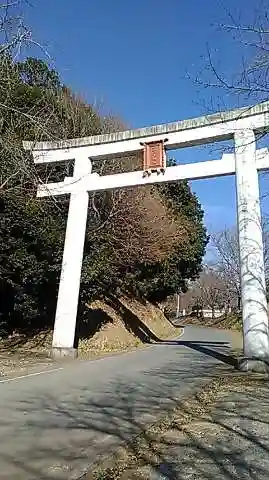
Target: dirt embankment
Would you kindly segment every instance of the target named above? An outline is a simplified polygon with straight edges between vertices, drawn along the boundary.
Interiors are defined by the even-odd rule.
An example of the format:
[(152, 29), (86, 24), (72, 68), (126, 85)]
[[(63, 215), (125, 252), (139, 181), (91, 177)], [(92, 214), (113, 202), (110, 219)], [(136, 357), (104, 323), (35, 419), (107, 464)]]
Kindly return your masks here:
[(100, 301), (96, 301), (89, 305), (89, 322), (91, 329), (89, 336), (88, 323), (82, 325), (82, 329), (79, 333), (80, 339), (78, 345), (79, 355), (84, 358), (100, 352), (104, 353), (117, 352), (126, 350), (140, 346), (144, 344), (154, 343), (169, 338), (174, 338), (180, 334), (180, 328), (174, 326), (165, 316), (159, 308), (146, 301), (142, 302), (138, 300), (125, 297), (119, 298), (114, 297), (106, 300), (106, 302)]
[[(126, 351), (148, 344), (155, 343), (170, 338), (174, 338), (180, 335), (181, 329), (175, 326), (168, 320), (160, 309), (148, 302), (142, 302), (138, 300), (126, 297), (119, 298), (113, 297), (105, 300), (97, 300), (88, 305), (88, 316), (84, 322), (80, 322), (77, 334), (79, 359), (88, 359), (100, 357), (108, 354)], [(52, 339), (52, 330), (46, 330), (29, 336), (16, 334), (5, 340), (0, 341), (0, 375), (5, 375), (16, 372), (24, 373), (35, 367), (47, 367), (53, 364), (50, 354)]]

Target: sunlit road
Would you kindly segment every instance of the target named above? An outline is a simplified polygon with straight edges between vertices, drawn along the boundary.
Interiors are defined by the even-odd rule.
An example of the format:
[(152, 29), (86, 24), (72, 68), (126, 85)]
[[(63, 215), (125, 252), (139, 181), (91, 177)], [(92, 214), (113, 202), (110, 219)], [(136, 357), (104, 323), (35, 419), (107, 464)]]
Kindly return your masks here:
[(184, 335), (176, 342), (156, 344), (142, 350), (93, 361), (70, 364), (61, 369), (46, 372), (40, 375), (0, 382), (0, 479), (72, 479), (79, 478), (99, 455), (106, 453), (140, 431), (143, 425), (154, 420), (160, 412), (174, 405), (183, 395), (194, 392), (197, 387), (208, 381), (220, 369), (227, 370), (232, 367), (221, 361), (222, 356), (229, 353), (227, 333), (217, 330), (192, 327), (185, 327)]

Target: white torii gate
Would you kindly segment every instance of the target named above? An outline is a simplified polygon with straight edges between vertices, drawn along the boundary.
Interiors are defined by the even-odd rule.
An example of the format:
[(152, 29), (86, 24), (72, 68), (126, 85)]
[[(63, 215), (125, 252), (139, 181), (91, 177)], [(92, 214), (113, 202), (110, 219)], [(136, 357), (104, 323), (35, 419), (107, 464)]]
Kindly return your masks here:
[[(66, 177), (62, 183), (39, 184), (37, 197), (70, 194), (70, 201), (54, 330), (52, 352), (53, 356), (76, 355), (74, 344), (82, 262), (88, 209), (88, 192), (164, 182), (172, 182), (184, 179), (191, 180), (236, 174), (238, 228), (241, 271), (241, 287), (244, 342), (244, 357), (240, 366), (243, 370), (264, 371), (269, 365), (269, 337), (261, 220), (259, 193), (258, 170), (269, 170), (269, 155), (267, 149), (256, 150), (255, 135), (267, 131), (269, 126), (269, 101), (255, 106), (167, 124), (96, 136), (53, 142), (24, 142), (24, 149), (32, 151), (35, 164), (75, 160), (73, 177)], [(143, 171), (139, 171), (103, 176), (91, 172), (91, 159), (111, 157), (141, 151), (145, 142), (165, 141), (166, 150), (220, 141), (234, 138), (235, 148), (234, 154), (223, 154), (221, 159), (169, 167), (162, 173), (154, 173), (145, 177)]]

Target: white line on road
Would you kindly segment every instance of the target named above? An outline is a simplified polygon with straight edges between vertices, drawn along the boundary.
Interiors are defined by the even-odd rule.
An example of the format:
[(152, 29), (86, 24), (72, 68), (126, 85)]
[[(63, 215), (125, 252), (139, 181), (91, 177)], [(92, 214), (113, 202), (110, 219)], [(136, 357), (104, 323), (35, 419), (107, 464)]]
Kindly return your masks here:
[(59, 367), (61, 368), (49, 369), (51, 370), (45, 370), (40, 372), (30, 373), (32, 374), (23, 375), (15, 377), (10, 378), (8, 379), (0, 380), (0, 383), (5, 383), (10, 382), (16, 380), (23, 379), (29, 377), (36, 376), (49, 373), (52, 373), (56, 371), (63, 370), (63, 367)]
[[(59, 367), (54, 369), (46, 370), (39, 372), (32, 373), (15, 377), (3, 379), (4, 380), (0, 380), (0, 383), (8, 383), (17, 380), (24, 379), (29, 377), (38, 376), (43, 374), (54, 373), (52, 372), (63, 370), (63, 367)], [(184, 332), (185, 326), (181, 326), (181, 331), (180, 335), (177, 336), (176, 339), (177, 340), (184, 335)], [(153, 345), (150, 345), (150, 347), (154, 347), (154, 343)]]

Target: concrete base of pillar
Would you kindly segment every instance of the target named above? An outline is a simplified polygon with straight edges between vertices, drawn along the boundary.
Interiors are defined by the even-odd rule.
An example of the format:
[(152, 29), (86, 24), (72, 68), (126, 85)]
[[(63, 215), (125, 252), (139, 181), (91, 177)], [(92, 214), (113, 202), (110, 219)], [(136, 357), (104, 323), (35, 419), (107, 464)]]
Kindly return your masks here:
[(238, 364), (238, 368), (240, 371), (247, 372), (251, 372), (263, 374), (269, 374), (269, 358), (267, 359), (259, 359), (243, 357), (239, 359)]
[(51, 353), (51, 357), (55, 359), (62, 359), (66, 358), (71, 359), (76, 359), (78, 355), (78, 350), (75, 348), (54, 347), (52, 347), (52, 348)]

